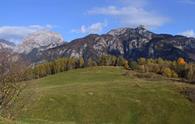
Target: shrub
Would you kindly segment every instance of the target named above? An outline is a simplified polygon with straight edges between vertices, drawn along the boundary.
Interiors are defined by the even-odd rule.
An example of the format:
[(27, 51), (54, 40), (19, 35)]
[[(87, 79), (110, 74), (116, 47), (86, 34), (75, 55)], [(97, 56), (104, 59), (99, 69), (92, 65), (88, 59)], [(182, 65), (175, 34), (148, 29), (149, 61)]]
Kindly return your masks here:
[(172, 71), (169, 67), (165, 67), (163, 70), (162, 75), (170, 78), (178, 78), (178, 74), (173, 70)]
[(128, 61), (126, 59), (124, 62), (124, 67), (125, 69), (129, 69)]
[(164, 62), (165, 61), (161, 58), (159, 58), (156, 60), (157, 64), (158, 64), (162, 65)]
[(167, 67), (163, 69), (162, 74), (162, 75), (170, 78), (171, 76), (172, 78), (172, 70), (169, 68)]
[(145, 58), (142, 58), (138, 59), (138, 64), (141, 65), (145, 65), (146, 63), (146, 59)]
[(133, 70), (137, 70), (139, 67), (138, 63), (135, 61), (129, 61), (129, 67)]
[(172, 69), (172, 77), (174, 78), (178, 78), (178, 74), (174, 71)]
[(156, 64), (149, 64), (148, 66), (147, 64), (148, 70), (149, 72), (153, 72), (157, 74), (159, 74), (161, 70), (161, 69), (160, 65)]
[(139, 65), (138, 69), (140, 72), (145, 73), (146, 72), (146, 68), (145, 65)]

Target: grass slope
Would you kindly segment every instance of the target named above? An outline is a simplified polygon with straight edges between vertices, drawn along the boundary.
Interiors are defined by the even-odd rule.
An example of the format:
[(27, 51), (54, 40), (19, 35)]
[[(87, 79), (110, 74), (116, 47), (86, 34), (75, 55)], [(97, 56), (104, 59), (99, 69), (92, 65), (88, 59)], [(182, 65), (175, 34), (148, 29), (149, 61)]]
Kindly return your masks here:
[(121, 75), (126, 71), (121, 68), (113, 67), (95, 67), (91, 68), (74, 70), (47, 77), (42, 79), (25, 82), (27, 84), (26, 87), (10, 109), (11, 113), (15, 118), (15, 123), (22, 124), (95, 124), (195, 124), (195, 106), (177, 91), (180, 87), (184, 87), (187, 85), (172, 82), (164, 79), (160, 79), (156, 81), (151, 81), (137, 78), (133, 76), (125, 76)]

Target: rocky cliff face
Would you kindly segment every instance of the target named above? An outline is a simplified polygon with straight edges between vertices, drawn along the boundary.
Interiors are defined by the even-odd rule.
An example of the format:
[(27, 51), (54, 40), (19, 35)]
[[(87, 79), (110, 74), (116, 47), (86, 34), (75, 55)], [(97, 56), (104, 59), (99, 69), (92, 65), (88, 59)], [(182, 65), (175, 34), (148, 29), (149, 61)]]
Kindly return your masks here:
[(174, 36), (167, 34), (156, 34), (149, 31), (142, 27), (136, 28), (127, 28), (115, 29), (103, 35), (92, 34), (82, 38), (74, 40), (71, 42), (45, 51), (39, 52), (38, 56), (33, 56), (32, 61), (51, 60), (60, 57), (82, 57), (85, 59), (92, 58), (96, 59), (98, 56), (107, 55), (122, 56), (129, 60), (135, 60), (141, 57), (152, 58), (157, 58), (161, 57), (162, 58), (171, 60), (175, 60), (180, 57), (182, 57), (189, 61), (195, 60), (195, 38), (189, 38), (182, 36)]
[(30, 58), (35, 58), (39, 56), (39, 52), (40, 53), (47, 50), (61, 45), (64, 44), (64, 41), (60, 34), (54, 32), (48, 31), (40, 31), (31, 34), (25, 38), (24, 39), (21, 44), (17, 45), (11, 42), (1, 39), (0, 40), (0, 50), (1, 54), (6, 54), (10, 56), (10, 59), (13, 59), (13, 61), (17, 61), (17, 58), (20, 56), (24, 56), (22, 57), (26, 58), (31, 61), (32, 59)]
[(44, 51), (49, 49), (52, 48), (56, 47), (63, 44), (64, 42), (63, 38), (60, 35), (60, 34), (54, 32), (48, 31), (38, 31), (40, 32), (36, 32), (31, 34), (25, 38), (24, 39), (20, 45), (18, 46), (17, 47), (16, 52), (24, 54), (28, 54), (34, 50), (35, 49), (37, 49), (39, 51)]
[(14, 43), (7, 41), (3, 39), (0, 39), (0, 50), (5, 49), (10, 49), (10, 50), (15, 48), (16, 46)]

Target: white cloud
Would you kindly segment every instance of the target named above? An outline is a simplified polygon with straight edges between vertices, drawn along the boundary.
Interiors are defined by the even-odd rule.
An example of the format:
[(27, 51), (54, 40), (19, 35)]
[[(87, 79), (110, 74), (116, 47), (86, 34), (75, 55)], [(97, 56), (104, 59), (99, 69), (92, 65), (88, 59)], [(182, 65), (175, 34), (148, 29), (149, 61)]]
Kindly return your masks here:
[(195, 5), (195, 0), (181, 0), (178, 2), (191, 5)]
[(149, 11), (144, 8), (142, 4), (142, 8), (141, 5), (141, 3), (139, 7), (138, 5), (132, 6), (124, 6), (122, 7), (110, 6), (99, 8), (94, 8), (88, 11), (88, 14), (93, 15), (102, 15), (114, 17), (120, 21), (123, 25), (132, 26), (144, 25), (148, 27), (157, 27), (161, 26), (169, 21), (170, 20), (166, 17), (162, 16), (158, 14), (153, 11)]
[(92, 24), (88, 26), (84, 25), (83, 25), (78, 29), (73, 29), (72, 32), (79, 33), (84, 33), (88, 34), (93, 33), (98, 33), (102, 31), (105, 26), (106, 28), (107, 24), (106, 22), (102, 23), (101, 22), (97, 22), (97, 23)]
[(189, 37), (195, 37), (195, 31), (191, 29), (192, 30), (188, 30), (179, 34)]
[(50, 25), (40, 26), (42, 25), (30, 25), (28, 26), (0, 26), (0, 39), (3, 39), (17, 43), (18, 43), (26, 36), (34, 32), (42, 30), (48, 30), (52, 29), (52, 26)]

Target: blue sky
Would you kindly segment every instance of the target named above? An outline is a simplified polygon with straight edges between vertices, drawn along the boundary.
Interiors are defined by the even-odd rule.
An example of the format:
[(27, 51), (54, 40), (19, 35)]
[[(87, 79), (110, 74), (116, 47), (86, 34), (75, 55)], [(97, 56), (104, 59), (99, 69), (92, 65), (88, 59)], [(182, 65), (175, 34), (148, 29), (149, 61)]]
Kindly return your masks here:
[(110, 29), (122, 27), (135, 27), (139, 25), (145, 25), (148, 29), (157, 33), (161, 33), (182, 34), (188, 36), (195, 37), (195, 18), (194, 14), (195, 10), (195, 0), (1, 0), (0, 15), (0, 37), (18, 43), (27, 35), (36, 31), (43, 30), (51, 30), (59, 33), (63, 36), (65, 41), (70, 41), (70, 40), (84, 36), (90, 33), (99, 33), (99, 34), (108, 32)]

